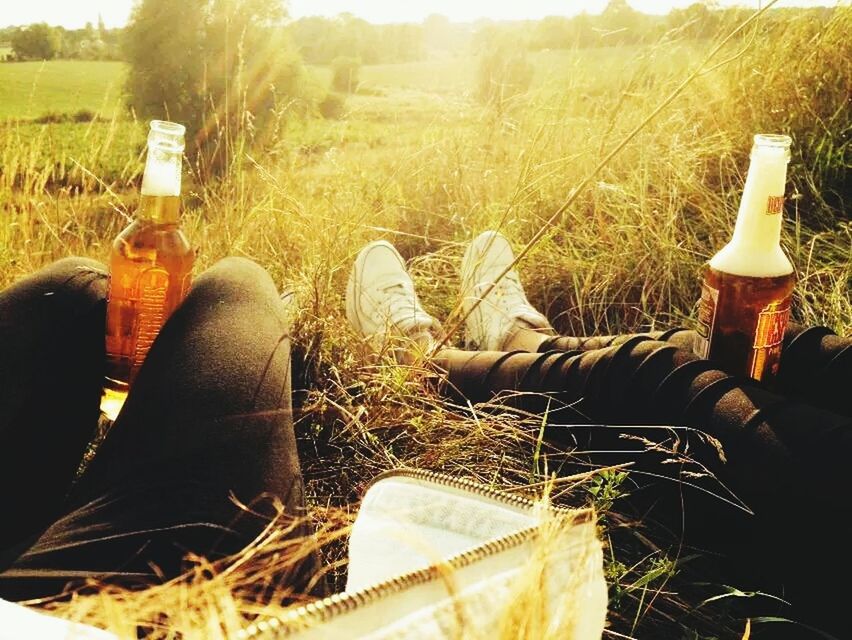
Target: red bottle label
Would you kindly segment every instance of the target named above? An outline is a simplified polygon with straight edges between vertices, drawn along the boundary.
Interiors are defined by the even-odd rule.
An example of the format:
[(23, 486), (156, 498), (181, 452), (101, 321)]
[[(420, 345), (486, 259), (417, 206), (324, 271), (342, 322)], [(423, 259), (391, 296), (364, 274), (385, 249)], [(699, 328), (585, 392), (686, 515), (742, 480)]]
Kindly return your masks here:
[(767, 372), (773, 375), (777, 373), (785, 330), (790, 314), (790, 298), (768, 304), (759, 314), (754, 338), (751, 370), (750, 376), (759, 380), (764, 378)]
[(780, 215), (783, 211), (783, 207), (785, 199), (783, 195), (781, 196), (769, 196), (767, 204), (766, 215)]

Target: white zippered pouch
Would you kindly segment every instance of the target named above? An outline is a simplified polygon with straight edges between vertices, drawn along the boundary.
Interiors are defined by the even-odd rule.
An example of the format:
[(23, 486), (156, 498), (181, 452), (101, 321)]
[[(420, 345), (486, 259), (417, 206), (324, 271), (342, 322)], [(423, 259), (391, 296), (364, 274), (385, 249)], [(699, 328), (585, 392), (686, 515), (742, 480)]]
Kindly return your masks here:
[(0, 640), (20, 640), (26, 638), (42, 640), (118, 640), (115, 636), (105, 631), (89, 626), (70, 622), (57, 617), (46, 615), (35, 610), (10, 602), (0, 600)]
[[(554, 508), (468, 481), (423, 471), (396, 470), (380, 475), (366, 491), (350, 536), (348, 581), (345, 592), (286, 612), (281, 617), (261, 619), (238, 633), (235, 640), (321, 640), (341, 638), (419, 640), (446, 638), (556, 638), (570, 640), (600, 640), (605, 625), (607, 592), (603, 571), (603, 556), (593, 511)], [(0, 638), (36, 637), (48, 640), (117, 640), (112, 634), (52, 617), (0, 600)]]
[(397, 470), (379, 476), (367, 490), (350, 535), (348, 583), (345, 592), (288, 612), (283, 617), (258, 621), (237, 635), (239, 640), (321, 640), (339, 638), (387, 639), (484, 638), (516, 637), (521, 631), (526, 637), (577, 640), (600, 640), (605, 625), (607, 592), (603, 571), (603, 556), (593, 511), (552, 508), (472, 482), (428, 472)]

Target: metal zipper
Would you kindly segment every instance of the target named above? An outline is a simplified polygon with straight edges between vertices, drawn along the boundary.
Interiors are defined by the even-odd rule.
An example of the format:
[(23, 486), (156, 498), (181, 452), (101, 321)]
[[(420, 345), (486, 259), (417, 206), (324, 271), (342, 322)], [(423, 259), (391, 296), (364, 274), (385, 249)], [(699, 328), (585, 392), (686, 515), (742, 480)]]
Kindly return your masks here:
[[(257, 640), (285, 638), (306, 628), (304, 621), (309, 620), (313, 623), (322, 624), (334, 617), (368, 605), (384, 597), (439, 578), (443, 575), (443, 568), (433, 565), (428, 567), (401, 575), (353, 593), (337, 593), (322, 600), (304, 605), (281, 615), (256, 622), (237, 633), (234, 640)], [(381, 473), (367, 485), (367, 489), (382, 480), (393, 477), (406, 477), (456, 489), (484, 497), (499, 503), (526, 510), (532, 510), (537, 504), (531, 499), (503, 492), (467, 479), (458, 479), (435, 472), (415, 469), (397, 469)], [(446, 563), (452, 570), (459, 570), (487, 557), (515, 547), (527, 541), (539, 527), (535, 525), (493, 540), (449, 558)], [(562, 507), (549, 507), (550, 511), (563, 515), (572, 514), (576, 522), (589, 522), (593, 517), (591, 509), (573, 509)]]
[[(525, 510), (530, 510), (536, 507), (537, 503), (531, 499), (492, 488), (472, 480), (461, 478), (456, 478), (440, 473), (426, 470), (401, 468), (386, 471), (373, 478), (367, 486), (364, 493), (375, 484), (382, 480), (392, 477), (406, 477), (460, 490), (493, 500), (499, 503), (516, 507)], [(579, 514), (589, 509), (573, 509), (564, 507), (552, 506), (548, 508), (553, 512), (567, 514)]]

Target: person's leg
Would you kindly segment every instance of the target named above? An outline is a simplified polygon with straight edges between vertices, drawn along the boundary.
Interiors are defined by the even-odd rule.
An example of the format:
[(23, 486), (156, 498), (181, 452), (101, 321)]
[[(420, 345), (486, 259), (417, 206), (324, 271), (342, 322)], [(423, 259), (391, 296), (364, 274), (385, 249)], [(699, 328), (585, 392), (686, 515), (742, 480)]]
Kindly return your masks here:
[(826, 327), (805, 327), (795, 324), (787, 326), (776, 385), (778, 392), (793, 397), (797, 397), (810, 404), (852, 417), (852, 395), (849, 391), (852, 380), (852, 336), (839, 336)]
[[(791, 322), (786, 330), (778, 375), (773, 384), (774, 390), (783, 395), (829, 411), (852, 417), (852, 394), (848, 393), (849, 382), (852, 378), (852, 337), (842, 337), (825, 327), (805, 327)], [(665, 331), (642, 334), (582, 337), (564, 336), (549, 337), (542, 341), (537, 351), (588, 351), (610, 346), (617, 346), (638, 335), (669, 342), (685, 350), (691, 350), (696, 337), (695, 331), (677, 328)]]
[[(517, 271), (511, 268), (515, 257), (507, 240), (499, 233), (488, 231), (475, 238), (466, 250), (461, 267), (461, 286), (462, 308), (466, 315), (466, 343), (469, 347), (497, 351), (523, 351), (544, 353), (548, 351), (588, 351), (621, 344), (632, 339), (635, 335), (577, 337), (571, 336), (557, 336), (545, 318), (527, 300)], [(852, 373), (852, 337), (841, 338), (825, 327), (806, 328), (792, 323), (786, 330), (779, 373), (772, 387), (779, 393), (817, 407), (852, 417), (852, 394), (846, 392)], [(641, 334), (657, 340), (664, 340), (691, 352), (695, 339), (695, 332), (676, 328), (665, 331)]]
[[(183, 304), (166, 323), (148, 355), (122, 411), (86, 473), (71, 493), (67, 515), (51, 526), (39, 540), (0, 577), (0, 596), (11, 599), (50, 594), (77, 577), (96, 576), (102, 579), (145, 583), (178, 576), (187, 553), (213, 558), (237, 552), (263, 529), (273, 511), (268, 503), (252, 505), (254, 514), (240, 510), (235, 501), (251, 505), (260, 495), (281, 501), (289, 518), (303, 516), (304, 498), (290, 408), (290, 362), (288, 312), (266, 271), (244, 259), (226, 259), (199, 277)], [(298, 588), (296, 575), (281, 577)], [(303, 526), (294, 528), (293, 535), (305, 535)]]
[[(581, 465), (631, 463), (630, 506), (679, 530), (686, 543), (729, 556), (722, 574), (773, 589), (781, 585), (797, 606), (796, 613), (820, 624), (827, 612), (842, 610), (825, 590), (814, 588), (829, 556), (820, 541), (829, 537), (839, 542), (847, 529), (835, 526), (829, 533), (814, 527), (813, 519), (796, 514), (791, 505), (806, 504), (818, 511), (837, 511), (849, 486), (842, 462), (852, 450), (852, 426), (842, 417), (770, 393), (754, 381), (733, 378), (677, 345), (639, 337), (588, 339), (561, 338), (577, 352), (549, 353), (506, 352), (510, 349), (551, 351), (551, 339), (528, 324), (529, 313), (514, 313), (529, 305), (513, 271), (507, 242), (487, 233), (496, 256), (476, 242), (466, 255), (462, 290), (467, 312), (477, 297), (485, 298), (467, 318), (468, 342), (493, 351), (442, 350), (432, 362), (446, 373), (443, 391), (464, 405), (479, 402), (518, 408), (521, 415), (546, 415), (548, 424), (545, 436), (555, 465), (563, 465), (566, 451), (577, 455)], [(402, 309), (417, 304), (410, 278), (396, 297), (385, 299), (382, 306), (388, 316), (397, 303)], [(812, 479), (821, 474), (831, 488), (814, 497)], [(492, 283), (505, 270), (512, 296)], [(473, 274), (470, 264), (491, 266)], [(399, 279), (407, 278), (402, 264), (397, 270)], [(355, 270), (349, 285), (360, 283)]]
[(347, 284), (345, 305), (347, 319), (356, 331), (370, 341), (374, 349), (380, 353), (390, 351), (401, 362), (409, 363), (429, 354), (437, 343), (437, 334), (441, 327), (436, 319), (424, 311), (415, 292), (412, 280), (406, 269), (404, 260), (392, 245), (386, 241), (375, 241), (365, 246), (357, 256)]
[[(621, 344), (638, 335), (666, 341), (690, 351), (695, 341), (695, 332), (678, 328), (644, 334), (582, 337), (557, 336), (543, 315), (528, 302), (516, 270), (510, 268), (515, 258), (507, 239), (498, 233), (489, 230), (474, 239), (466, 250), (461, 267), (461, 287), (462, 307), (466, 317), (466, 344), (470, 348), (487, 350), (541, 352), (554, 351), (587, 351)], [(785, 334), (781, 364), (773, 388), (779, 393), (817, 407), (852, 417), (852, 394), (845, 392), (852, 375), (852, 337), (841, 337), (825, 327), (806, 327), (790, 323)]]
[[(758, 589), (784, 588), (779, 594), (793, 602), (795, 614), (822, 628), (838, 628), (837, 612), (842, 611), (840, 597), (824, 578), (827, 565), (851, 569), (847, 554), (836, 553), (850, 533), (848, 495), (852, 487), (846, 464), (852, 452), (852, 419), (773, 394), (754, 380), (730, 377), (687, 349), (639, 336), (613, 346), (587, 352), (509, 353), (444, 350), (436, 355), (435, 364), (447, 372), (445, 390), (464, 403), (502, 403), (525, 414), (546, 415), (550, 423), (544, 437), (557, 450), (566, 450), (602, 465), (630, 462), (635, 488), (628, 502), (655, 508), (649, 515), (673, 525), (683, 517), (685, 542), (727, 555), (726, 571)], [(732, 502), (743, 501), (756, 516), (711, 497), (710, 491)], [(678, 449), (698, 464), (682, 467), (671, 440), (679, 440)], [(660, 425), (691, 426), (690, 439)], [(827, 523), (818, 514), (834, 514)]]
[[(848, 525), (833, 525), (830, 531), (815, 527), (814, 519), (793, 514), (791, 504), (806, 504), (816, 512), (850, 513), (844, 497), (852, 487), (844, 468), (852, 449), (851, 395), (842, 391), (852, 377), (852, 340), (839, 338), (823, 328), (804, 330), (793, 325), (788, 329), (776, 388), (786, 396), (772, 394), (756, 381), (733, 378), (692, 354), (694, 332), (675, 329), (650, 336), (551, 337), (542, 329), (526, 326), (532, 314), (515, 311), (530, 306), (522, 291), (507, 241), (497, 234), (484, 234), (472, 243), (463, 260), (462, 294), (466, 299), (465, 311), (479, 303), (466, 320), (468, 343), (504, 353), (443, 350), (432, 361), (447, 374), (442, 390), (461, 403), (502, 404), (522, 410), (520, 415), (547, 416), (546, 440), (563, 470), (566, 450), (581, 465), (631, 464), (629, 506), (644, 518), (656, 518), (681, 534), (686, 543), (727, 555), (724, 572), (763, 588), (782, 587), (796, 606), (796, 612), (819, 625), (842, 608), (830, 588), (817, 588), (824, 565), (836, 562), (825, 543), (833, 539), (840, 547), (851, 532)], [(514, 290), (514, 304), (506, 304), (501, 288)], [(812, 480), (818, 476), (824, 489), (814, 493)], [(490, 287), (502, 273), (509, 284)], [(791, 548), (811, 548), (810, 553), (789, 554)], [(471, 263), (486, 264), (478, 273), (467, 265)], [(827, 625), (839, 629), (836, 617)]]
[(511, 268), (515, 258), (509, 242), (503, 235), (493, 231), (486, 231), (475, 238), (467, 248), (461, 263), (461, 290), (462, 310), (466, 318), (465, 342), (468, 348), (499, 351), (538, 351), (540, 345), (554, 333), (547, 319), (529, 303), (522, 286), (517, 271)]
[(56, 516), (72, 482), (85, 450), (97, 426), (103, 377), (106, 270), (100, 263), (80, 258), (68, 258), (52, 264), (0, 293), (0, 474), (0, 502), (6, 515), (0, 528), (0, 550), (19, 544), (45, 527)]
[[(579, 448), (584, 459), (580, 465), (630, 462), (642, 448), (639, 439), (623, 443), (620, 430), (586, 426), (594, 421), (577, 402), (585, 382), (585, 375), (573, 375), (569, 379), (571, 353), (543, 354), (495, 351), (466, 351), (447, 349), (436, 353), (430, 363), (443, 370), (446, 384), (438, 383), (444, 393), (466, 406), (469, 401), (491, 401), (503, 391), (518, 392), (509, 404), (529, 415), (546, 415), (549, 423), (545, 449), (558, 454)], [(412, 336), (406, 323), (394, 319), (418, 318), (426, 315), (420, 306), (410, 277), (401, 258), (387, 243), (373, 243), (360, 252), (350, 277), (347, 292), (347, 314), (355, 330), (383, 348), (394, 338), (398, 340)], [(521, 289), (512, 286), (509, 292), (494, 289), (486, 295), (482, 313), (469, 313), (467, 325), (469, 341), (496, 348), (507, 345), (525, 326), (513, 312), (530, 306)], [(468, 302), (485, 291), (488, 285), (511, 261), (511, 251), (504, 239), (486, 233), (465, 254), (463, 296)], [(672, 479), (664, 486), (671, 490), (680, 478), (701, 470), (695, 465), (667, 464), (665, 449), (660, 447), (661, 455), (639, 457), (641, 470), (633, 469), (640, 481), (667, 475)], [(694, 434), (683, 433), (677, 436), (692, 447), (707, 447), (705, 459), (712, 459), (717, 450)], [(706, 479), (691, 478), (696, 491), (725, 491), (705, 473)], [(621, 457), (588, 456), (588, 451), (593, 448), (604, 451), (623, 451)], [(530, 345), (533, 349), (548, 336), (530, 330)], [(574, 468), (553, 456), (554, 465), (572, 472), (590, 468)], [(646, 493), (652, 501), (658, 499), (660, 492), (653, 487)], [(433, 327), (437, 322), (410, 322), (417, 327)], [(727, 491), (726, 497), (734, 503), (737, 499)], [(572, 423), (572, 427), (556, 426), (561, 423)], [(577, 388), (563, 389), (567, 382)], [(669, 361), (653, 371), (667, 368)], [(388, 275), (375, 277), (380, 271)]]

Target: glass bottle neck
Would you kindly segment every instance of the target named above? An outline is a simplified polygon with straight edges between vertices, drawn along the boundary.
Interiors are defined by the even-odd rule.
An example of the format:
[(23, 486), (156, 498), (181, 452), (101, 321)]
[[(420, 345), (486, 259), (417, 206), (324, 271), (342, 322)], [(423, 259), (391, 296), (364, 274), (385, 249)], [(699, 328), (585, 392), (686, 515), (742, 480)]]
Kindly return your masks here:
[(783, 207), (787, 165), (787, 159), (782, 155), (757, 149), (753, 152), (734, 231), (731, 243), (756, 251), (767, 251), (779, 246), (783, 213)]
[(180, 215), (180, 196), (160, 196), (148, 195), (143, 193), (140, 198), (139, 206), (136, 215), (137, 219), (151, 222), (158, 225), (165, 224), (178, 224)]
[(142, 182), (140, 203), (137, 218), (158, 224), (177, 224), (180, 210), (182, 156), (177, 146), (164, 143), (149, 142), (145, 169)]

